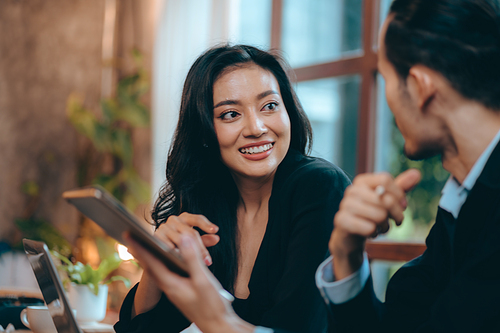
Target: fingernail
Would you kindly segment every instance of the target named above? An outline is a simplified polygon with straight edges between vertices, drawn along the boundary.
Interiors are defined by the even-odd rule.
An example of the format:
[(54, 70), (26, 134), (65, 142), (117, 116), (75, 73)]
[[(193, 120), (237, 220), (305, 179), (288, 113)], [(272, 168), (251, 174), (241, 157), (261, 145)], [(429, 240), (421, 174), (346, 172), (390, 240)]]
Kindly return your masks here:
[(210, 266), (212, 264), (212, 260), (210, 256), (208, 254), (204, 259), (205, 264), (208, 266)]
[(402, 198), (400, 202), (401, 206), (405, 209), (407, 208), (407, 201), (405, 197), (403, 198)]
[(219, 228), (217, 227), (219, 226), (213, 225), (212, 226), (210, 229), (211, 231), (216, 232), (217, 232)]

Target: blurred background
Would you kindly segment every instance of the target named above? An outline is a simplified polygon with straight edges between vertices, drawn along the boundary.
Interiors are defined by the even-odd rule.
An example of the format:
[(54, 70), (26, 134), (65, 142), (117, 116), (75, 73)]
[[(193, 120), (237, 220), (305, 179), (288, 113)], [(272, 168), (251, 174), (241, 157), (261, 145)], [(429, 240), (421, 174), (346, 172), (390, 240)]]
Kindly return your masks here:
[[(101, 184), (135, 212), (148, 228), (149, 210), (163, 181), (167, 152), (176, 123), (183, 81), (191, 64), (206, 48), (224, 42), (251, 44), (266, 49), (280, 50), (293, 69), (296, 91), (313, 125), (314, 137), (313, 154), (341, 166), (352, 179), (358, 173), (370, 171), (387, 171), (394, 175), (410, 167), (422, 169), (423, 181), (410, 195), (405, 222), (402, 227), (392, 229), (386, 238), (399, 241), (422, 242), (433, 222), (441, 189), (448, 175), (440, 166), (439, 157), (424, 162), (407, 160), (402, 153), (403, 142), (385, 100), (384, 83), (376, 71), (377, 59), (376, 52), (377, 34), (390, 5), (390, 0), (53, 0), (1, 0), (0, 8), (0, 288), (38, 289), (19, 245), (23, 237), (43, 240), (53, 249), (76, 260), (96, 266), (116, 245), (92, 222), (85, 219), (60, 198), (63, 191), (91, 184)], [(117, 311), (127, 290), (123, 284), (112, 284), (108, 302), (110, 311)], [(120, 266), (118, 274), (129, 277), (134, 284), (140, 277), (140, 269), (129, 261)], [(380, 295), (393, 268), (384, 267), (380, 274)]]

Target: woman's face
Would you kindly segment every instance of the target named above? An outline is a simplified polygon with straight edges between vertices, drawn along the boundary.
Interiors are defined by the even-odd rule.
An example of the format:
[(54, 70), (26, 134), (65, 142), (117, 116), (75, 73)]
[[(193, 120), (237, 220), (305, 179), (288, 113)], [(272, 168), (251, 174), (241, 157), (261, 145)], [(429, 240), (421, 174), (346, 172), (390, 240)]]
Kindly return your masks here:
[(214, 124), (223, 163), (227, 166), (236, 177), (257, 178), (272, 176), (287, 153), (290, 143), (290, 120), (282, 100), (278, 82), (272, 73), (254, 64), (231, 70), (221, 76), (215, 83), (213, 88), (214, 114)]

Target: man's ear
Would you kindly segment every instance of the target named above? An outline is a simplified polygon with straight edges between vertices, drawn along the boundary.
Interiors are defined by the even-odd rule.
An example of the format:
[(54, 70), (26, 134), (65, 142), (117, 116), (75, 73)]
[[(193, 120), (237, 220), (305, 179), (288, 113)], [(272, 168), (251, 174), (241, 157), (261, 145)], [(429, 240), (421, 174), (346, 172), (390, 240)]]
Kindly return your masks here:
[(421, 109), (425, 109), (428, 104), (432, 101), (435, 96), (436, 92), (436, 87), (433, 81), (430, 69), (424, 66), (420, 65), (416, 65), (411, 67), (407, 79), (407, 84), (411, 91), (410, 93), (414, 96), (417, 103), (417, 106)]

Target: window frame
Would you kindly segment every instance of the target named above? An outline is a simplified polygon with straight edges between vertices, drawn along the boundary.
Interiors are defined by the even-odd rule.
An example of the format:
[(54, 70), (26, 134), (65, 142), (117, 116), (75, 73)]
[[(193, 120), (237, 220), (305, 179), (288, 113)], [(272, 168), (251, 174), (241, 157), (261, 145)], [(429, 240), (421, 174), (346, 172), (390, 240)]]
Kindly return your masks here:
[[(358, 114), (358, 126), (357, 159), (356, 174), (373, 171), (375, 159), (376, 102), (377, 92), (377, 39), (379, 26), (380, 6), (380, 0), (363, 0), (362, 37), (363, 51), (353, 56), (342, 57), (333, 61), (329, 62), (294, 68), (296, 82), (337, 77), (348, 75), (357, 75), (361, 77), (360, 86), (360, 100)], [(283, 16), (283, 0), (272, 0), (271, 22), (271, 48), (281, 50), (281, 43)]]

